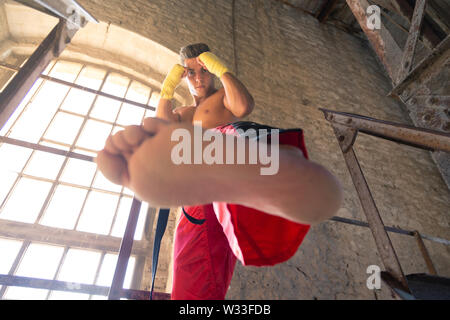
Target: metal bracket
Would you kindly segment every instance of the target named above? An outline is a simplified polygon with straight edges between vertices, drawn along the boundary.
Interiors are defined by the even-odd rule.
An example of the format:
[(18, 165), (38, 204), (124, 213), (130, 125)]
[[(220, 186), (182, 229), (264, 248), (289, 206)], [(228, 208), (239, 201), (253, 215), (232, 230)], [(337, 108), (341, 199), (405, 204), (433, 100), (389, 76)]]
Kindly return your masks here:
[(359, 130), (339, 124), (333, 123), (332, 126), (339, 143), (343, 153), (347, 153), (353, 146), (357, 136)]
[(358, 120), (369, 120), (362, 117), (349, 117), (337, 112), (324, 109), (320, 109), (324, 114), (326, 119), (330, 121), (338, 141), (350, 174), (374, 238), (377, 248), (387, 272), (400, 284), (403, 291), (409, 293), (408, 285), (397, 256), (380, 215), (355, 153), (352, 147), (355, 141), (358, 131)]
[(425, 15), (426, 0), (417, 0), (416, 3), (413, 16), (411, 23), (410, 30), (404, 50), (403, 55), (397, 77), (395, 83), (400, 83), (408, 75), (412, 65), (415, 51), (418, 39), (419, 39), (422, 22)]
[(67, 21), (67, 27), (69, 30), (82, 28), (89, 22), (99, 23), (91, 14), (90, 14), (78, 3), (74, 0), (34, 0), (34, 1)]
[(325, 119), (331, 122), (333, 129), (338, 140), (343, 153), (347, 153), (353, 145), (356, 140), (356, 138), (359, 130), (353, 127), (349, 126), (352, 122), (352, 118), (348, 118), (344, 123), (337, 123), (335, 120), (335, 115), (328, 110), (324, 109), (319, 109), (324, 113)]
[[(422, 128), (419, 128), (407, 125), (370, 118), (365, 116), (329, 110), (320, 108), (320, 110), (324, 113), (326, 120), (330, 121), (333, 127), (340, 128), (348, 127), (362, 133), (367, 134), (410, 146), (427, 150), (435, 151), (439, 150), (441, 151), (450, 152), (450, 134), (443, 132)], [(349, 146), (352, 140), (345, 140), (340, 142), (340, 144), (345, 143)], [(344, 139), (337, 136), (338, 140)]]
[(57, 29), (52, 50), (55, 57), (59, 57), (62, 52), (63, 52), (65, 48), (71, 41), (74, 36), (78, 30), (79, 29), (75, 28), (70, 29), (70, 24), (69, 22), (62, 19), (61, 18), (59, 23), (61, 27)]
[[(63, 17), (47, 36), (20, 70), (9, 83), (7, 87), (0, 93), (0, 128), (2, 128), (12, 114), (40, 75), (54, 58), (58, 57), (79, 29), (78, 26), (84, 26), (89, 21), (98, 22), (88, 13), (74, 0), (34, 0), (47, 8), (53, 12), (57, 12), (59, 16)], [(31, 6), (29, 2), (24, 4)], [(77, 25), (78, 19), (80, 23)]]

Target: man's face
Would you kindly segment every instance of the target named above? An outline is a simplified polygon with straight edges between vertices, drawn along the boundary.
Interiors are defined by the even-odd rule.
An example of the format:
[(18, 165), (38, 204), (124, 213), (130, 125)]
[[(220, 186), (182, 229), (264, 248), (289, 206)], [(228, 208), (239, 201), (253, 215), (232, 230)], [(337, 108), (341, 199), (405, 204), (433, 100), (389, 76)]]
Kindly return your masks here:
[(190, 91), (192, 95), (200, 97), (204, 97), (210, 90), (213, 86), (214, 82), (214, 76), (204, 68), (197, 62), (197, 58), (189, 58), (185, 60), (185, 66), (187, 70), (187, 74), (186, 77), (188, 82), (188, 86)]

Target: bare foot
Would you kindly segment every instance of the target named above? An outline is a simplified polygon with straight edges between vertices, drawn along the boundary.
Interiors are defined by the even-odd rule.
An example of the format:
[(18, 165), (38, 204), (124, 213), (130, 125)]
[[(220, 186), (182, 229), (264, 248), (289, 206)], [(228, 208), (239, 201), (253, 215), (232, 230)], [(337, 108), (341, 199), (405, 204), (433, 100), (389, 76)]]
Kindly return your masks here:
[[(131, 126), (109, 138), (106, 143), (105, 149), (99, 152), (97, 160), (98, 166), (107, 178), (116, 183), (124, 185), (133, 190), (140, 199), (156, 207), (169, 207), (224, 202), (244, 205), (297, 222), (311, 224), (317, 223), (333, 216), (339, 208), (342, 200), (342, 192), (339, 182), (325, 168), (304, 158), (300, 150), (287, 146), (279, 146), (279, 170), (277, 174), (266, 176), (262, 175), (260, 170), (263, 166), (259, 161), (255, 164), (220, 164), (175, 164), (172, 158), (172, 151), (179, 141), (172, 141), (171, 137), (175, 129), (184, 129), (189, 133), (190, 137), (194, 137), (194, 126), (188, 123), (175, 123), (156, 118), (146, 118), (142, 126)], [(211, 143), (202, 141), (201, 151)], [(222, 151), (223, 156), (228, 152), (226, 143)], [(193, 155), (195, 143), (191, 143), (191, 155)], [(249, 155), (248, 143), (244, 154)], [(247, 140), (242, 137), (233, 137), (236, 139)], [(225, 134), (220, 134), (224, 140)], [(234, 148), (239, 144), (234, 143)], [(233, 154), (237, 154), (236, 148)]]

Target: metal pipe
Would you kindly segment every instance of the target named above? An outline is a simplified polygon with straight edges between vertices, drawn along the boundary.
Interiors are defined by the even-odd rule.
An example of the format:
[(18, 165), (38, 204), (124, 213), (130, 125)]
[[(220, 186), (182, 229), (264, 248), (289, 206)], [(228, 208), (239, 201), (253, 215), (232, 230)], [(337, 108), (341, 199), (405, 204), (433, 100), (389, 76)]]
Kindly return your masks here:
[[(367, 222), (346, 218), (335, 216), (328, 220), (347, 224), (363, 227), (370, 228), (369, 224)], [(385, 226), (384, 229), (388, 232), (406, 235), (411, 236), (415, 236), (415, 231), (401, 229), (393, 227)], [(450, 240), (445, 239), (437, 237), (421, 234), (421, 238), (424, 239), (434, 242), (450, 246)]]
[(122, 240), (117, 264), (108, 297), (109, 300), (118, 300), (121, 296), (121, 290), (123, 290), (123, 284), (126, 272), (128, 261), (130, 256), (133, 243), (134, 234), (135, 232), (141, 206), (141, 202), (134, 197), (132, 204), (124, 236)]
[(76, 159), (92, 162), (94, 162), (94, 157), (89, 156), (71, 151), (68, 151), (51, 147), (24, 141), (7, 137), (0, 136), (0, 142), (10, 144), (27, 148), (31, 149), (50, 153)]
[(430, 256), (426, 247), (419, 232), (417, 230), (413, 232), (416, 239), (420, 250), (427, 266), (429, 273), (433, 275), (437, 275), (437, 272), (434, 266)]
[(426, 0), (417, 0), (416, 3), (412, 19), (408, 36), (404, 49), (399, 71), (396, 79), (396, 83), (400, 83), (408, 75), (411, 68), (418, 39), (420, 35), (421, 26), (425, 15)]
[(375, 240), (377, 248), (387, 272), (393, 276), (403, 287), (406, 292), (409, 292), (407, 280), (404, 274), (397, 256), (390, 239), (385, 229), (385, 227), (365, 178), (356, 156), (352, 147), (345, 143), (345, 141), (354, 141), (354, 137), (345, 137), (349, 135), (356, 135), (353, 129), (334, 123), (333, 127), (344, 157), (347, 166), (364, 212)]
[(389, 94), (389, 96), (396, 97), (401, 97), (405, 101), (409, 99), (421, 86), (427, 82), (436, 74), (440, 72), (445, 66), (450, 58), (450, 35), (448, 35), (441, 43), (437, 45), (429, 55), (425, 58), (399, 83), (393, 88)]
[(381, 25), (381, 29), (371, 29), (367, 23), (367, 15), (366, 11), (370, 4), (367, 0), (346, 0), (346, 2), (372, 46), (379, 59), (384, 66), (391, 79), (395, 79), (397, 74), (399, 59), (401, 57), (402, 51), (399, 47), (387, 28), (383, 25)]
[(359, 115), (334, 111), (320, 108), (323, 113), (324, 111), (325, 118), (333, 124), (342, 125), (359, 131), (363, 133), (383, 138), (389, 140), (427, 150), (439, 150), (447, 152), (450, 152), (450, 134), (423, 128), (419, 128), (402, 124), (375, 119)]
[(67, 44), (71, 41), (77, 30), (68, 28), (66, 23), (62, 18), (59, 22), (39, 46), (20, 70), (9, 83), (5, 89), (0, 94), (0, 130), (4, 126), (10, 117), (31, 88), (40, 75), (54, 58), (58, 57)]

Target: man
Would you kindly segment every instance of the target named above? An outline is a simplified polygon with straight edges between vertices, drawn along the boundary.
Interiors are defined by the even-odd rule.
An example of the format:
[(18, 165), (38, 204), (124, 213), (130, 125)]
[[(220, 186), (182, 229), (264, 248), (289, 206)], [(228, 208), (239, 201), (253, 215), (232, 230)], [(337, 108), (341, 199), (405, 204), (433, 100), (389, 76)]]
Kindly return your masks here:
[[(251, 129), (274, 129), (251, 122), (237, 121), (251, 112), (254, 106), (253, 98), (245, 87), (208, 48), (206, 44), (195, 44), (182, 48), (180, 55), (183, 65), (175, 65), (167, 76), (163, 84), (155, 118), (146, 118), (141, 126), (130, 126), (107, 139), (104, 150), (98, 152), (97, 163), (99, 168), (107, 178), (116, 183), (124, 185), (134, 191), (138, 197), (153, 206), (170, 207), (182, 206), (183, 214), (178, 222), (174, 246), (174, 271), (172, 299), (224, 299), (233, 274), (236, 258), (244, 265), (267, 266), (283, 262), (295, 254), (311, 225), (329, 218), (339, 209), (342, 199), (340, 183), (323, 167), (308, 160), (301, 129), (280, 130), (279, 147), (275, 140), (279, 136), (256, 136), (260, 140), (268, 139), (268, 143), (260, 142), (259, 146), (265, 145), (272, 154), (277, 154), (278, 167), (277, 174), (261, 175), (263, 161), (259, 153), (256, 163), (250, 163), (251, 152), (250, 139), (241, 133)], [(236, 159), (243, 150), (236, 147), (240, 142), (244, 142), (245, 163), (241, 164), (175, 164), (172, 157), (174, 148), (173, 133), (181, 128), (193, 136), (196, 130), (218, 132), (216, 138), (231, 138), (235, 142), (232, 146), (226, 145), (215, 151), (224, 158), (231, 154), (231, 160)], [(173, 109), (171, 103), (175, 89), (182, 79), (186, 79), (195, 104)], [(223, 88), (217, 90), (214, 86), (214, 76), (221, 80)], [(202, 140), (200, 150), (205, 150), (209, 145)], [(183, 150), (189, 154), (195, 152), (195, 146), (190, 150)]]
[[(207, 45), (203, 44), (195, 44), (181, 49), (180, 55), (183, 66), (179, 65), (174, 66), (163, 85), (163, 89), (161, 93), (161, 98), (158, 105), (156, 117), (171, 121), (192, 123), (196, 121), (202, 122), (202, 127), (207, 128), (214, 128), (226, 124), (234, 122), (250, 114), (254, 106), (254, 102), (252, 97), (246, 88), (236, 77), (231, 74), (223, 64), (212, 55)], [(182, 78), (187, 78), (188, 86), (194, 100), (194, 105), (177, 108), (172, 112), (171, 100), (173, 97), (174, 86), (178, 85)], [(224, 87), (218, 90), (214, 86), (214, 79), (215, 75), (208, 71), (205, 65), (198, 56), (201, 55), (214, 68)]]

